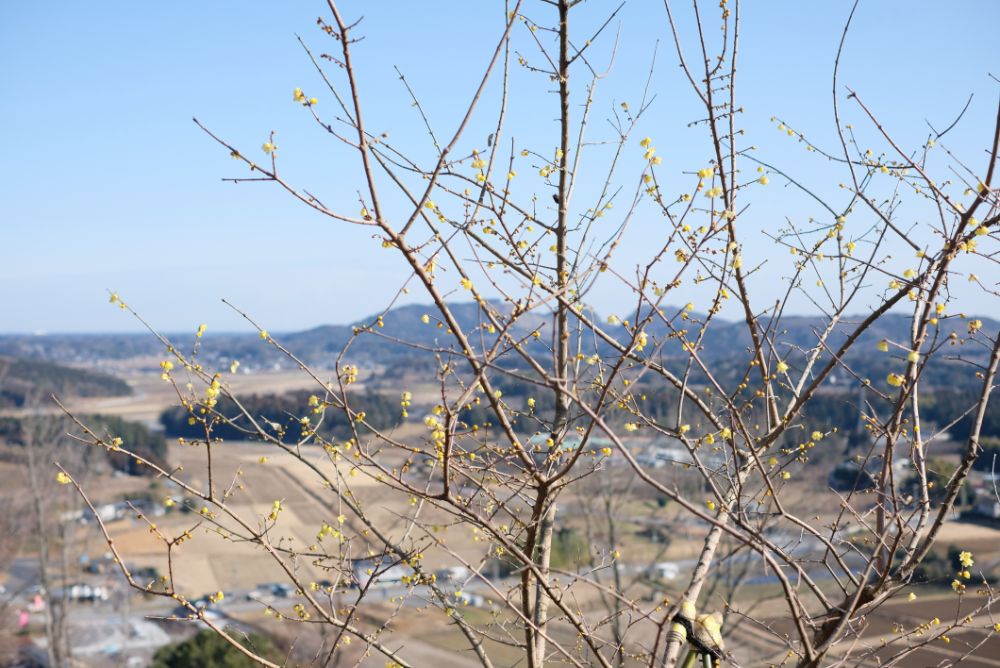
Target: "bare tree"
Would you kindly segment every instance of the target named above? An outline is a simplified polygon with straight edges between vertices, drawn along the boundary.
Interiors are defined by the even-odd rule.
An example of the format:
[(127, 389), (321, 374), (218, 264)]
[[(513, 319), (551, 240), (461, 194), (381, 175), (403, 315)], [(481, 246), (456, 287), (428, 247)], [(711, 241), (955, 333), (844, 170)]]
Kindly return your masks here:
[[(71, 516), (77, 500), (62, 493), (50, 472), (53, 461), (59, 460), (79, 471), (85, 458), (75, 449), (68, 450), (64, 441), (67, 421), (37, 414), (22, 418), (23, 446), (27, 472), (27, 484), (30, 500), (31, 529), (37, 551), (39, 580), (44, 598), (44, 618), (48, 659), (51, 666), (67, 666), (71, 664), (72, 650), (68, 637), (67, 618), (69, 576), (71, 567), (70, 552), (73, 548), (76, 523), (65, 518)], [(41, 402), (36, 396), (29, 400), (30, 405), (38, 406)]]
[[(7, 570), (17, 557), (29, 535), (23, 498), (23, 487), (13, 485), (0, 492), (0, 506), (6, 510), (0, 516), (0, 569)], [(17, 644), (14, 640), (16, 636), (20, 610), (17, 605), (17, 598), (22, 592), (13, 587), (0, 588), (0, 662), (12, 662), (17, 653)]]
[[(894, 665), (956, 630), (975, 630), (980, 646), (995, 630), (986, 616), (996, 596), (964, 551), (953, 588), (960, 598), (973, 583), (980, 593), (953, 618), (879, 639), (863, 636), (870, 616), (912, 591), (915, 574), (934, 547), (975, 460), (1000, 358), (1000, 337), (951, 308), (956, 293), (974, 288), (987, 300), (998, 296), (989, 282), (970, 276), (971, 267), (994, 267), (999, 204), (994, 184), (1000, 124), (983, 130), (984, 153), (970, 167), (947, 146), (948, 126), (915, 148), (900, 146), (863, 99), (838, 81), (836, 53), (832, 91), (839, 147), (817, 146), (790, 121), (775, 119), (778, 129), (844, 171), (844, 183), (832, 196), (797, 173), (768, 163), (743, 145), (737, 84), (741, 5), (723, 0), (709, 19), (697, 1), (683, 20), (668, 1), (660, 15), (701, 112), (692, 124), (705, 131), (706, 163), (686, 168), (664, 166), (651, 138), (635, 136), (655, 97), (650, 78), (637, 104), (615, 104), (602, 131), (592, 128), (597, 88), (610, 72), (616, 48), (610, 36), (619, 8), (594, 16), (580, 0), (507, 3), (491, 57), (455, 128), (441, 136), (405, 77), (401, 79), (427, 129), (431, 153), (411, 156), (368, 123), (369, 100), (355, 62), (361, 26), (330, 0), (318, 27), (335, 44), (335, 54), (305, 53), (322, 76), (324, 103), (295, 88), (294, 100), (358, 164), (358, 204), (332, 203), (283, 177), (274, 132), (263, 145), (263, 162), (196, 119), (195, 123), (251, 173), (228, 180), (275, 185), (326, 220), (365, 227), (411, 274), (398, 296), (418, 290), (432, 305), (422, 321), (438, 333), (432, 344), (393, 331), (384, 314), (356, 331), (329, 375), (312, 367), (246, 315), (261, 337), (316, 382), (291, 431), (262, 418), (230, 390), (225, 370), (214, 370), (155, 331), (167, 352), (162, 372), (201, 434), (184, 442), (205, 451), (204, 480), (136, 457), (192, 500), (199, 520), (177, 535), (152, 525), (171, 564), (158, 587), (134, 580), (106, 527), (105, 535), (132, 587), (174, 599), (245, 652), (175, 581), (173, 554), (198, 526), (268, 554), (298, 592), (292, 611), (268, 608), (270, 615), (332, 630), (326, 666), (354, 639), (395, 666), (415, 666), (392, 629), (401, 601), (374, 623), (358, 613), (382, 581), (402, 576), (408, 594), (458, 628), (478, 664), (494, 666), (493, 647), (514, 648), (523, 665), (675, 666), (683, 659), (772, 661), (784, 665)], [(213, 461), (223, 425), (269, 445), (323, 483), (329, 514), (308, 549), (283, 534), (281, 498), (264, 514), (240, 510), (245, 486)], [(629, 497), (660, 498), (700, 546), (668, 600), (638, 596), (615, 532)], [(401, 411), (424, 401), (423, 431), (375, 425), (366, 414), (353, 347), (375, 338), (424, 354), (436, 367), (434, 396), (400, 392)], [(932, 494), (926, 462), (935, 427), (920, 418), (929, 368), (961, 344), (960, 367), (979, 387), (975, 402), (949, 420), (971, 419), (971, 433), (942, 495)], [(856, 410), (868, 443), (858, 456), (873, 485), (833, 492), (810, 462), (839, 432), (811, 420), (832, 379), (866, 391)], [(780, 261), (760, 249), (744, 211), (773, 179), (812, 199), (816, 216), (772, 231), (773, 246), (791, 254), (784, 294), (768, 304), (751, 298), (763, 263)], [(590, 499), (603, 507), (603, 548), (590, 554), (587, 568), (561, 568), (552, 561), (560, 530), (574, 523), (573, 505), (597, 483), (616, 490)], [(512, 68), (536, 74), (558, 121), (550, 147), (522, 145), (507, 113), (508, 96), (541, 94), (512, 89)], [(495, 608), (489, 623), (463, 613), (454, 593), (426, 566), (428, 555), (464, 568)], [(735, 597), (748, 563), (778, 586), (785, 611), (775, 624)], [(887, 376), (871, 380), (856, 356), (886, 318), (904, 313), (910, 326), (905, 340), (880, 340)], [(735, 615), (770, 647), (756, 653), (722, 643), (721, 619)], [(788, 304), (804, 295), (819, 313), (804, 339), (788, 334)], [(882, 149), (863, 149), (843, 117), (845, 105), (879, 134)], [(619, 312), (600, 318), (587, 304), (596, 287), (617, 289)], [(127, 452), (78, 420), (81, 442)], [(903, 493), (898, 466), (901, 452), (911, 460), (916, 494)], [(637, 266), (618, 259), (636, 233), (647, 255)], [(345, 417), (346, 433), (334, 439), (319, 426), (334, 413)], [(317, 586), (300, 566), (310, 562), (331, 575), (332, 584)], [(920, 227), (901, 214), (903, 201), (935, 222)], [(453, 547), (442, 529), (474, 536), (472, 547)], [(486, 90), (498, 91), (499, 109), (484, 123)], [(652, 237), (639, 221), (654, 214), (663, 223)], [(459, 314), (458, 303), (471, 299), (476, 306), (473, 320)], [(485, 147), (467, 137), (482, 126), (490, 129)], [(497, 560), (509, 566), (512, 577), (493, 577)], [(367, 559), (368, 576), (358, 580), (352, 566)], [(944, 153), (947, 181), (930, 158)], [(689, 296), (707, 291), (709, 301), (698, 309)], [(360, 488), (360, 479), (378, 489), (377, 499)], [(898, 248), (917, 256), (901, 262)]]

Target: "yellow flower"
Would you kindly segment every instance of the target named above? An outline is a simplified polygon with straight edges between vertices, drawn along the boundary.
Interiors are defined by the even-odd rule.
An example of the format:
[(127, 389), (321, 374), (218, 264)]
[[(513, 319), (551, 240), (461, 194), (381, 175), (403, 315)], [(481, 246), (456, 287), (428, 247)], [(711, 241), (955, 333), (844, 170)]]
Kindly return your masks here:
[(768, 185), (769, 181), (769, 179), (767, 175), (761, 175), (763, 176), (759, 177), (758, 182), (762, 185)]
[(421, 317), (421, 321), (423, 324), (427, 324), (430, 322), (430, 318), (428, 314), (423, 314)]
[(915, 363), (920, 360), (920, 354), (916, 351), (910, 351), (907, 357), (908, 361)]
[(201, 338), (206, 330), (208, 325), (204, 324), (200, 324), (196, 332), (196, 337)]
[(293, 101), (298, 102), (304, 102), (305, 98), (304, 94), (301, 88), (296, 87), (293, 92)]
[(791, 478), (791, 476), (790, 472), (786, 471), (785, 471), (781, 473), (781, 477), (783, 480), (787, 480)]
[(270, 142), (265, 142), (262, 146), (262, 150), (267, 154), (271, 154), (277, 150), (277, 146)]
[(787, 363), (783, 361), (779, 361), (776, 368), (779, 373), (783, 373), (788, 371), (789, 367)]
[(817, 431), (813, 431), (811, 435), (811, 440), (816, 441), (821, 440), (824, 436), (823, 432)]
[(644, 148), (648, 148), (650, 146), (651, 142), (651, 138), (647, 136), (639, 142), (640, 146)]
[(968, 322), (968, 330), (970, 334), (973, 334), (982, 328), (982, 321), (978, 319), (975, 319)]
[(917, 597), (916, 593), (910, 592), (908, 595), (907, 600), (911, 602), (915, 600)]
[(604, 447), (601, 449), (601, 453), (606, 457), (610, 457), (613, 453), (612, 448), (608, 447)]
[(65, 472), (59, 471), (56, 476), (56, 480), (58, 484), (65, 485), (70, 484), (73, 480)]
[(891, 373), (887, 377), (888, 384), (894, 387), (899, 387), (903, 384), (904, 378), (901, 374)]
[(639, 428), (637, 424), (632, 422), (631, 422), (624, 424), (624, 429), (629, 432), (633, 432), (637, 430)]
[(877, 349), (881, 352), (888, 352), (889, 348), (888, 342), (883, 339), (877, 345)]
[(472, 288), (472, 283), (470, 279), (466, 278), (462, 278), (460, 282), (462, 288), (466, 290), (471, 290)]
[(714, 173), (714, 168), (706, 168), (698, 171), (697, 174), (701, 179), (710, 178)]
[(710, 500), (709, 500), (707, 501), (706, 502), (706, 506), (710, 511), (714, 511), (716, 509), (716, 505), (714, 501)]
[(974, 565), (974, 561), (972, 553), (968, 551), (961, 551), (958, 558), (961, 565), (965, 568), (969, 568)]
[(269, 334), (267, 330), (260, 330), (259, 335), (260, 339), (265, 340), (269, 339)]

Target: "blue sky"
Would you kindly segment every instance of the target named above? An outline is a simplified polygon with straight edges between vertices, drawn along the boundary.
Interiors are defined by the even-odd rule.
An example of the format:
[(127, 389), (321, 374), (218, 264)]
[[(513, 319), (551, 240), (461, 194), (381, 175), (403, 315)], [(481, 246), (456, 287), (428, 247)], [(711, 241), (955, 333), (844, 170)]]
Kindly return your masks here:
[[(220, 177), (242, 175), (232, 160), (192, 124), (193, 115), (245, 150), (258, 150), (270, 130), (277, 131), (284, 174), (348, 212), (355, 213), (360, 174), (355, 159), (316, 127), (290, 98), (296, 85), (319, 98), (319, 111), (333, 114), (334, 105), (296, 41), (296, 32), (322, 53), (336, 46), (316, 29), (315, 18), (326, 14), (324, 2), (5, 2), (0, 12), (0, 118), (3, 130), (0, 296), (0, 332), (135, 330), (139, 325), (107, 305), (107, 289), (117, 290), (159, 328), (169, 331), (192, 329), (204, 321), (214, 330), (243, 330), (244, 324), (219, 301), (227, 297), (276, 332), (351, 321), (373, 312), (392, 296), (405, 276), (399, 261), (378, 248), (369, 231), (326, 221), (268, 185), (222, 183)], [(966, 120), (950, 136), (949, 147), (975, 164), (990, 132), (999, 90), (986, 74), (1000, 72), (995, 30), (1000, 23), (1000, 2), (896, 2), (869, 0), (860, 5), (843, 60), (842, 82), (854, 88), (902, 142), (911, 145), (927, 139), (926, 121), (946, 125), (975, 92)], [(402, 67), (441, 134), (448, 135), (463, 110), (502, 29), (502, 2), (342, 2), (346, 16), (366, 15), (355, 54), (366, 100), (369, 130), (389, 132), (392, 140), (428, 156), (426, 138), (392, 66)], [(840, 176), (784, 139), (769, 121), (777, 114), (831, 149), (835, 138), (830, 102), (832, 60), (850, 2), (745, 2), (739, 89), (747, 137), (761, 156), (830, 189)], [(602, 81), (594, 115), (596, 136), (614, 103), (636, 102), (659, 39), (653, 88), (658, 97), (637, 133), (654, 137), (669, 166), (686, 170), (707, 158), (703, 130), (686, 126), (697, 117), (692, 94), (680, 76), (661, 3), (630, 0), (620, 16), (620, 48), (609, 80)], [(509, 129), (522, 145), (550, 142), (557, 106), (538, 77), (516, 72)], [(819, 214), (775, 181), (750, 211), (763, 230), (771, 219)], [(464, 147), (482, 146), (496, 109), (496, 95), (488, 95)], [(580, 12), (580, 28), (598, 25), (611, 4), (592, 0)], [(764, 303), (780, 292), (779, 274), (763, 271), (759, 296)], [(610, 285), (593, 293), (593, 303), (601, 310), (614, 310), (618, 292)], [(760, 234), (748, 243), (747, 257), (767, 255), (770, 241)], [(525, 12), (542, 22), (552, 9), (530, 0)], [(627, 264), (643, 245), (642, 235), (622, 259)], [(524, 33), (516, 45), (536, 59)], [(864, 125), (854, 107), (845, 120)], [(597, 47), (594, 58), (606, 55), (608, 42)]]

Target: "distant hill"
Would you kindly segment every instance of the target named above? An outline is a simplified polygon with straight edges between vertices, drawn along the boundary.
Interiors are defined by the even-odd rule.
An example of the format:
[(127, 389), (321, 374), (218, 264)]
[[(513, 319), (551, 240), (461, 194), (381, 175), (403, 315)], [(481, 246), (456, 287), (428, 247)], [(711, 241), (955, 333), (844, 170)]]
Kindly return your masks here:
[[(395, 369), (418, 369), (434, 362), (427, 348), (454, 348), (455, 341), (436, 317), (436, 309), (428, 305), (405, 305), (383, 313), (381, 328), (376, 323), (376, 315), (348, 325), (327, 325), (304, 331), (274, 335), (281, 343), (310, 365), (331, 368), (340, 352), (350, 342), (347, 361), (385, 366), (389, 375)], [(161, 344), (149, 334), (72, 335), (72, 334), (38, 336), (14, 335), (0, 336), (0, 354), (55, 362), (96, 364), (101, 361), (164, 354)], [(253, 334), (208, 333), (200, 340), (189, 334), (168, 337), (178, 349), (189, 351), (197, 342), (204, 365), (224, 367), (235, 358), (249, 369), (294, 367), (293, 363)], [(879, 353), (875, 347), (883, 339), (903, 345), (909, 339), (910, 319), (904, 314), (891, 313), (883, 317), (859, 338), (845, 360), (859, 375), (878, 380), (897, 367), (905, 351), (894, 347), (889, 354)], [(969, 384), (973, 378), (968, 362), (980, 362), (986, 354), (985, 347), (971, 343), (962, 344), (970, 319), (956, 316), (942, 319), (936, 331), (939, 343), (958, 333), (956, 346), (947, 345), (929, 367), (925, 379), (929, 384), (947, 386)], [(726, 380), (742, 373), (748, 360), (750, 340), (743, 323), (716, 318), (706, 334), (700, 354)], [(779, 331), (768, 330), (768, 337), (793, 371), (816, 342), (827, 321), (820, 316), (785, 316)], [(520, 317), (510, 334), (522, 340), (532, 353), (545, 357), (553, 330), (542, 313)], [(481, 309), (473, 302), (451, 304), (453, 313), (474, 346), (491, 345), (496, 339), (483, 326)], [(667, 340), (656, 355), (666, 366), (681, 372), (689, 361), (678, 340)], [(693, 338), (705, 315), (691, 312), (687, 321), (680, 318), (676, 306), (663, 308), (676, 329), (686, 329)], [(846, 316), (828, 341), (827, 349), (837, 349), (864, 316)], [(582, 331), (581, 348), (585, 353), (607, 352), (607, 345), (596, 341), (592, 332)], [(651, 342), (648, 349), (671, 333), (669, 328), (657, 319), (647, 329)], [(982, 317), (984, 335), (993, 336), (1000, 328), (998, 321)], [(511, 306), (500, 301), (491, 303), (502, 315), (510, 314)], [(849, 375), (840, 370), (833, 375), (833, 382), (849, 382)], [(536, 340), (529, 335), (538, 327), (542, 335)], [(610, 327), (619, 336), (625, 334), (621, 328)], [(511, 354), (509, 363), (518, 363)]]
[(0, 357), (0, 408), (23, 407), (33, 399), (44, 401), (51, 395), (83, 397), (100, 396), (124, 396), (132, 394), (130, 386), (122, 380), (108, 374), (63, 366), (55, 363), (41, 360), (4, 358)]

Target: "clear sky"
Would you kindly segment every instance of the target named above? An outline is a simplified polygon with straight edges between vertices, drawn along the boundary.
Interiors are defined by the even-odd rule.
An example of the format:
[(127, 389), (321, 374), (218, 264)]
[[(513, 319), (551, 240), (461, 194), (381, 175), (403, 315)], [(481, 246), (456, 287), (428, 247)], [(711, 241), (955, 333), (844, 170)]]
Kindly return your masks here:
[[(139, 326), (108, 305), (106, 289), (117, 290), (159, 328), (169, 331), (192, 329), (202, 321), (217, 331), (243, 329), (243, 324), (219, 302), (224, 297), (245, 308), (274, 332), (351, 321), (374, 312), (394, 293), (404, 275), (398, 261), (379, 249), (366, 229), (353, 229), (323, 219), (269, 185), (222, 183), (220, 177), (242, 175), (233, 161), (190, 122), (193, 115), (236, 144), (257, 151), (271, 129), (277, 132), (285, 174), (347, 212), (357, 212), (358, 163), (316, 127), (290, 97), (296, 85), (319, 98), (318, 110), (332, 115), (335, 107), (295, 39), (296, 32), (321, 53), (337, 47), (314, 26), (317, 15), (328, 16), (324, 1), (43, 2), (8, 0), (0, 5), (0, 118), (4, 146), (1, 160), (0, 332), (131, 330)], [(986, 146), (999, 90), (987, 73), (1000, 74), (1000, 3), (991, 0), (954, 2), (863, 0), (847, 44), (842, 76), (903, 142), (918, 143), (927, 138), (927, 122), (945, 126), (975, 92), (966, 120), (950, 137), (950, 148), (974, 163)], [(427, 105), (428, 113), (442, 135), (450, 133), (500, 35), (503, 4), (488, 0), (461, 1), (343, 0), (342, 11), (349, 17), (365, 16), (355, 54), (368, 110), (368, 127), (428, 155), (426, 138), (392, 67), (398, 64)], [(814, 180), (837, 178), (774, 130), (769, 118), (777, 114), (831, 149), (835, 138), (830, 101), (832, 61), (850, 2), (744, 2), (739, 92), (746, 114), (741, 120), (759, 155)], [(663, 156), (678, 156), (677, 171), (706, 161), (703, 130), (686, 127), (696, 116), (692, 94), (681, 79), (661, 2), (630, 0), (612, 28), (621, 28), (619, 54), (593, 114), (597, 136), (614, 103), (637, 99), (659, 39), (653, 87), (658, 97), (638, 132), (654, 136)], [(557, 102), (535, 76), (517, 73), (509, 128), (519, 141), (529, 145), (553, 128)], [(765, 199), (752, 210), (763, 227), (768, 217), (817, 214), (796, 199), (790, 212)], [(482, 144), (497, 105), (489, 95), (466, 148)], [(613, 3), (591, 0), (580, 12), (582, 27), (598, 25)], [(536, 0), (527, 0), (526, 13), (542, 22), (553, 10)], [(613, 309), (614, 291), (594, 293), (597, 308)], [(539, 58), (522, 29), (516, 44), (531, 60)], [(766, 255), (768, 242), (762, 235), (746, 253)], [(780, 198), (783, 185), (774, 179), (770, 193)], [(852, 108), (846, 119), (862, 125)]]

